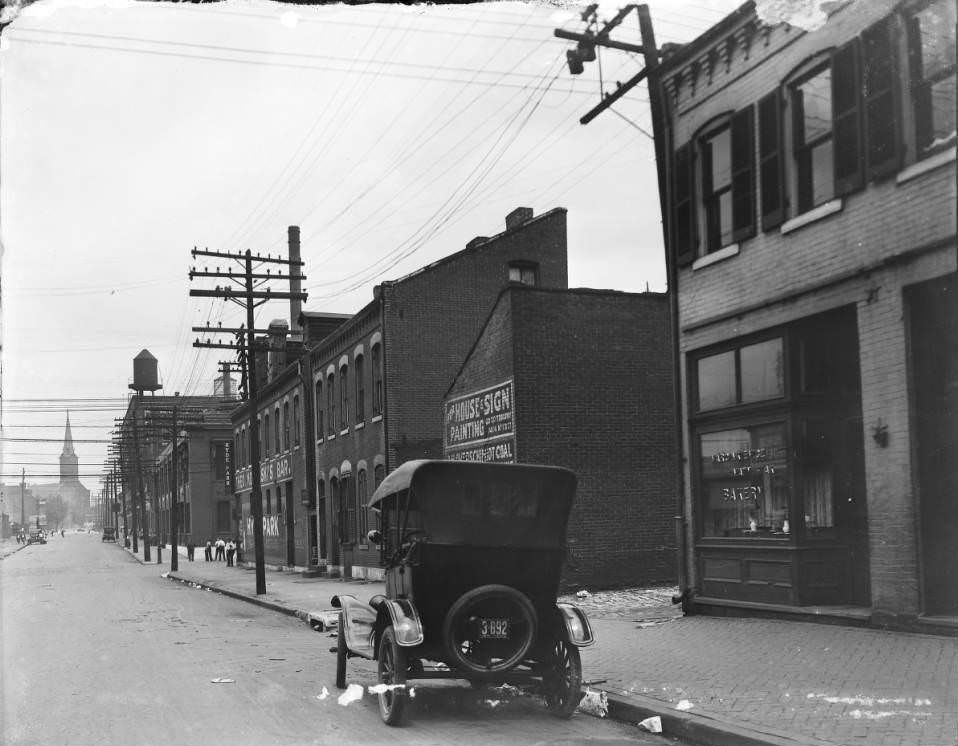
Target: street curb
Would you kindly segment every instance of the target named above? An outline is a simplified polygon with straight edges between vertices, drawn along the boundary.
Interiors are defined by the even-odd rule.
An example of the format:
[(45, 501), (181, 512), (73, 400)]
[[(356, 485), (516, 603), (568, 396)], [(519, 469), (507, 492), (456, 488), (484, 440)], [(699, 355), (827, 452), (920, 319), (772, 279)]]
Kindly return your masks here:
[(243, 600), (258, 606), (290, 616), (295, 617), (300, 620), (306, 622), (308, 618), (308, 613), (278, 603), (248, 595), (244, 593), (208, 583), (200, 582), (180, 576), (169, 570), (165, 575), (169, 579), (184, 583), (189, 583), (201, 588), (219, 593), (238, 600)]
[(20, 544), (9, 552), (1, 556), (0, 555), (0, 560), (4, 559), (26, 548), (27, 544)]
[(833, 742), (816, 739), (776, 730), (743, 726), (712, 715), (706, 715), (677, 711), (661, 701), (639, 695), (629, 695), (629, 699), (608, 692), (608, 715), (610, 719), (635, 725), (640, 721), (658, 715), (662, 722), (662, 734), (681, 738), (693, 743), (705, 746), (836, 746)]
[[(609, 719), (635, 726), (640, 721), (653, 716), (661, 717), (663, 735), (675, 736), (703, 746), (835, 746), (835, 743), (769, 729), (758, 729), (744, 726), (709, 715), (703, 715), (677, 711), (661, 701), (641, 695), (631, 695), (627, 698), (607, 692)], [(186, 578), (171, 571), (164, 574), (168, 579), (212, 591), (296, 618), (308, 624), (310, 613), (223, 587)]]

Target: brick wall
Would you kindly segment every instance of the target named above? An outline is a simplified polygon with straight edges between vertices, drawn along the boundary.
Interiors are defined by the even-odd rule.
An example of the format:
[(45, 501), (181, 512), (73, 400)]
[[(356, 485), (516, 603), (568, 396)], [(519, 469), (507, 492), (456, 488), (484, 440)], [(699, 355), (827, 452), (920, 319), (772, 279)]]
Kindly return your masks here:
[(391, 468), (411, 458), (442, 457), (442, 401), (458, 370), (478, 335), (501, 289), (508, 284), (508, 265), (510, 261), (523, 260), (538, 264), (538, 282), (541, 287), (564, 288), (568, 285), (566, 229), (566, 210), (558, 207), (515, 228), (427, 267), (406, 278), (383, 285), (384, 303), (385, 384), (387, 409), (388, 463)]
[(616, 587), (674, 582), (676, 560), (674, 534), (674, 435), (667, 302), (664, 295), (641, 295), (589, 290), (551, 291), (515, 288), (504, 293), (448, 395), (458, 396), (514, 377), (518, 461), (570, 467), (578, 476), (578, 491), (568, 530), (570, 554), (563, 580), (565, 586)]
[[(689, 391), (684, 357), (690, 351), (847, 304), (857, 307), (860, 356), (872, 604), (874, 609), (909, 615), (920, 611), (918, 541), (912, 478), (908, 354), (902, 287), (957, 270), (956, 229), (958, 210), (954, 150), (941, 165), (911, 179), (904, 170), (841, 199), (841, 211), (784, 234), (776, 228), (740, 242), (738, 254), (699, 269), (686, 268), (679, 270), (680, 344), (683, 355), (682, 392)], [(671, 102), (675, 145), (686, 143), (712, 119), (726, 112), (756, 103), (813, 56), (846, 42), (900, 5), (892, 0), (854, 3), (834, 14), (823, 28), (808, 33), (782, 25), (758, 31), (748, 52), (737, 45), (729, 65), (718, 64), (710, 82), (702, 75), (695, 90), (686, 79)], [(874, 443), (870, 432), (880, 421), (888, 427), (890, 439), (885, 449)], [(692, 553), (693, 529), (687, 528), (692, 585), (696, 582)], [(916, 161), (912, 146), (906, 145), (904, 169)], [(691, 516), (697, 508), (687, 487), (686, 510)], [(794, 191), (786, 178), (786, 193), (795, 205)], [(684, 454), (690, 451), (687, 427), (683, 437)], [(690, 406), (684, 400), (682, 418), (687, 421)], [(786, 174), (793, 170), (793, 162), (786, 155)]]

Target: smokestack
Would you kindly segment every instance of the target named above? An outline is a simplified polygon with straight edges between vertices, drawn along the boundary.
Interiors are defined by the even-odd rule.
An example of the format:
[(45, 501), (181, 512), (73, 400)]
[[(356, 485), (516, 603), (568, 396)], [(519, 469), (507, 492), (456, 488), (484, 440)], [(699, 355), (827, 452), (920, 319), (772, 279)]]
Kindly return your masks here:
[[(300, 248), (300, 230), (298, 226), (288, 226), (288, 251), (291, 262), (289, 266), (290, 280), (290, 293), (296, 294), (301, 292), (301, 280), (297, 278), (301, 273), (301, 268), (297, 263), (301, 259)], [(290, 340), (301, 342), (303, 338), (302, 329), (299, 319), (301, 312), (301, 300), (297, 298), (290, 298)]]

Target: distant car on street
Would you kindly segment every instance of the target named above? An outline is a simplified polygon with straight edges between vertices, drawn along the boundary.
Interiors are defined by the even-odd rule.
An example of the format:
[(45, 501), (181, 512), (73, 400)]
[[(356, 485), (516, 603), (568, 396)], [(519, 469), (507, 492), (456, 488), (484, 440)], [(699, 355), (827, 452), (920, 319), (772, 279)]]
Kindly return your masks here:
[(43, 532), (38, 530), (30, 532), (27, 543), (29, 544), (33, 544), (37, 543), (42, 544), (46, 544), (46, 538)]
[(116, 530), (112, 527), (104, 527), (101, 541), (116, 541)]

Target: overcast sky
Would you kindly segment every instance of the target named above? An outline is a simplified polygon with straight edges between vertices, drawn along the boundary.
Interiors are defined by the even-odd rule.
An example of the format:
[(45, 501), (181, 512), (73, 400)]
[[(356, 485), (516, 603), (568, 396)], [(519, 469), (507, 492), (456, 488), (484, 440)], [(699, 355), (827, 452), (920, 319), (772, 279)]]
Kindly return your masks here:
[[(396, 278), (464, 247), (471, 237), (501, 232), (506, 214), (519, 205), (541, 213), (561, 205), (568, 212), (570, 285), (632, 291), (665, 290), (665, 274), (647, 93), (641, 86), (585, 127), (577, 120), (600, 100), (600, 70), (606, 92), (642, 69), (639, 57), (609, 49), (579, 77), (570, 76), (564, 60), (571, 43), (553, 37), (556, 26), (581, 31), (580, 6), (501, 2), (459, 6), (306, 6), (234, 0), (216, 5), (115, 2), (39, 2), (25, 9), (0, 38), (0, 201), (3, 299), (3, 483), (21, 472), (56, 475), (65, 411), (70, 408), (75, 439), (107, 439), (121, 402), (90, 401), (126, 397), (134, 356), (145, 347), (158, 358), (164, 393), (209, 394), (218, 363), (229, 351), (195, 350), (190, 326), (243, 320), (238, 306), (188, 296), (189, 287), (213, 287), (213, 280), (188, 281), (191, 249), (285, 251), (287, 225), (301, 225), (309, 310), (351, 313), (368, 303), (375, 283)], [(728, 0), (653, 0), (650, 5), (658, 43), (688, 41), (739, 5)], [(107, 446), (77, 443), (84, 483), (95, 491)], [(288, 316), (288, 305), (280, 300), (260, 308), (258, 322)], [(639, 44), (637, 20), (633, 13), (612, 37)], [(615, 14), (619, 3), (603, 3), (599, 18)], [(45, 444), (9, 438), (54, 438)]]

